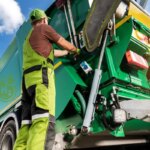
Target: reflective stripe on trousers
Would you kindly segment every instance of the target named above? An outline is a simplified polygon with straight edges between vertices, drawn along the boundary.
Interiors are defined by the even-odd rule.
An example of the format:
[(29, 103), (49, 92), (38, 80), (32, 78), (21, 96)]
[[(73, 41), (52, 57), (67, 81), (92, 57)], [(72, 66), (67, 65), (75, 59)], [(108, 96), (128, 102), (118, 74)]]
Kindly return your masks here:
[(31, 126), (26, 124), (22, 125), (18, 134), (18, 136), (14, 146), (14, 150), (52, 150), (53, 144), (54, 144), (55, 134), (55, 127), (54, 123), (50, 122), (49, 119), (50, 118), (40, 118), (32, 121), (32, 125)]

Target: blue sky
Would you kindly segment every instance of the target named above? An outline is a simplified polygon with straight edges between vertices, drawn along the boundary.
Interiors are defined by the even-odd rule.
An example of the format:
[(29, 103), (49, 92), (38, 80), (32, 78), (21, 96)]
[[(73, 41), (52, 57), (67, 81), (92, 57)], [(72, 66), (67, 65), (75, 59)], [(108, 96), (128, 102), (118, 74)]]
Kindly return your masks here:
[(32, 9), (36, 8), (40, 8), (44, 10), (45, 10), (49, 7), (48, 6), (52, 4), (55, 0), (0, 0), (0, 57), (9, 45), (15, 35), (16, 32), (19, 27), (23, 22), (25, 20), (27, 20), (30, 13)]

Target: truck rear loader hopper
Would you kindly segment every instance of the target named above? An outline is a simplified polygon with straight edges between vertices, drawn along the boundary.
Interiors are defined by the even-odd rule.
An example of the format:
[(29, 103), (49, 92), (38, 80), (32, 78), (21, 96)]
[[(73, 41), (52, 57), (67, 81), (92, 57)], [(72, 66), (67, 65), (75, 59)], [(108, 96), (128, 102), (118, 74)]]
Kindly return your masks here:
[[(92, 1), (84, 0), (56, 0), (46, 11), (47, 15), (51, 17), (49, 24), (53, 26), (57, 32), (81, 49), (81, 54), (78, 56), (70, 55), (63, 58), (57, 58), (55, 61), (56, 87), (57, 92), (56, 101), (56, 129), (57, 133), (53, 150), (77, 148), (84, 148), (125, 144), (148, 143), (150, 135), (150, 76), (149, 72), (150, 58), (150, 20), (150, 15), (133, 1), (122, 0), (96, 0)], [(0, 59), (0, 148), (2, 150), (12, 150), (13, 145), (20, 126), (21, 112), (21, 88), (22, 66), (22, 48), (24, 40), (31, 28), (29, 21), (26, 21), (20, 28), (11, 44)], [(53, 48), (58, 48), (55, 44)]]

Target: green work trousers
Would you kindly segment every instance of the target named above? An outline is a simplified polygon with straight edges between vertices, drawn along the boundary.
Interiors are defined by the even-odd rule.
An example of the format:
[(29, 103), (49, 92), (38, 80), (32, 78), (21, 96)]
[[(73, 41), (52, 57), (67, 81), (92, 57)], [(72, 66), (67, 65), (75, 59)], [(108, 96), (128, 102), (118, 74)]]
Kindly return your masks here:
[(22, 88), (23, 92), (22, 101), (22, 118), (21, 127), (17, 136), (17, 138), (13, 150), (52, 150), (53, 145), (55, 137), (55, 122), (54, 118), (55, 114), (55, 91), (54, 76), (54, 72), (52, 69), (44, 67), (37, 71), (34, 71), (23, 76), (23, 84)]

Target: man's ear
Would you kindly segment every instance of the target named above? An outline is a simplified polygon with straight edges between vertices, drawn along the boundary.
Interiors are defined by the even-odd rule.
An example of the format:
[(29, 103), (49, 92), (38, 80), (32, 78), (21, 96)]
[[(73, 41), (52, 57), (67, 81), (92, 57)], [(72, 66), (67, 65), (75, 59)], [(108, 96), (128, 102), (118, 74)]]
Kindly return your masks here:
[(46, 23), (46, 22), (45, 18), (42, 18), (42, 23)]
[(48, 23), (47, 18), (42, 19), (44, 20), (44, 23), (47, 23), (47, 21)]

